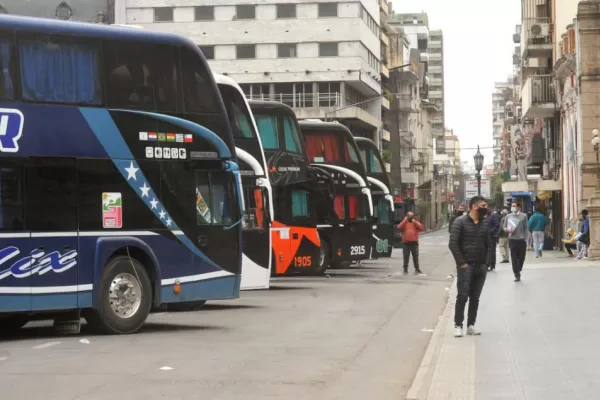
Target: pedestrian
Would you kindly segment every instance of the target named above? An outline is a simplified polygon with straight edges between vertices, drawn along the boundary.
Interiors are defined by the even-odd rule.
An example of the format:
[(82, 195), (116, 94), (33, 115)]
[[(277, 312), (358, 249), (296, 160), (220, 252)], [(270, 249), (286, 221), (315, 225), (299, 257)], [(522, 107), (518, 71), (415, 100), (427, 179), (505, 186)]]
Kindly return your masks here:
[(422, 273), (419, 267), (419, 233), (424, 231), (424, 227), (414, 216), (414, 212), (408, 212), (405, 218), (400, 223), (398, 226), (399, 231), (402, 232), (403, 250), (403, 268), (404, 274), (408, 274), (408, 267), (410, 256), (412, 255), (413, 264), (415, 269), (415, 274), (420, 274)]
[(496, 261), (496, 248), (499, 239), (498, 235), (500, 230), (500, 217), (498, 213), (494, 212), (490, 209), (486, 217), (488, 228), (492, 237), (493, 251), (491, 252), (490, 259), (488, 259), (486, 263), (488, 266), (488, 271), (495, 271)]
[(474, 196), (469, 202), (469, 212), (455, 220), (450, 235), (449, 246), (457, 266), (457, 292), (454, 321), (455, 329), (455, 337), (463, 337), (464, 310), (468, 299), (469, 305), (467, 319), (467, 335), (478, 335), (482, 334), (475, 327), (480, 296), (484, 285), (487, 273), (486, 261), (490, 259), (490, 254), (494, 248), (491, 234), (484, 216), (488, 213), (486, 200), (480, 196)]
[(568, 253), (570, 257), (574, 257), (573, 250), (577, 250), (577, 246), (575, 238), (575, 234), (574, 229), (570, 228), (567, 230), (567, 234), (565, 239), (562, 239), (565, 249)]
[(448, 232), (451, 232), (451, 227), (456, 218), (462, 216), (464, 213), (464, 207), (462, 204), (458, 206), (456, 211), (455, 211), (454, 215), (451, 216), (449, 220)]
[(505, 227), (506, 218), (509, 212), (508, 208), (504, 207), (501, 213), (502, 217), (500, 222), (499, 241), (498, 243), (499, 249), (502, 259), (501, 263), (509, 263), (509, 252), (508, 233), (501, 227)]
[[(528, 231), (527, 234), (526, 240), (527, 246), (527, 250), (533, 250), (533, 239), (531, 231)], [(526, 216), (527, 216), (527, 220), (529, 220), (533, 214), (531, 211), (527, 211)]]
[(503, 229), (508, 233), (510, 253), (515, 282), (520, 282), (521, 278), (521, 274), (526, 256), (527, 249), (528, 225), (528, 220), (527, 215), (521, 212), (521, 207), (519, 203), (513, 202), (511, 205), (511, 213), (507, 216)]
[(576, 239), (578, 241), (581, 243), (581, 248), (578, 254), (577, 259), (579, 260), (583, 259), (587, 259), (588, 254), (587, 253), (588, 248), (590, 243), (589, 230), (589, 213), (587, 209), (583, 209), (581, 213), (582, 219), (583, 219), (583, 223), (580, 230), (580, 233)]
[(542, 255), (545, 239), (545, 234), (549, 221), (548, 217), (542, 213), (540, 208), (541, 207), (537, 206), (534, 213), (531, 217), (528, 222), (528, 228), (531, 233), (533, 240), (533, 244), (536, 258), (542, 257)]

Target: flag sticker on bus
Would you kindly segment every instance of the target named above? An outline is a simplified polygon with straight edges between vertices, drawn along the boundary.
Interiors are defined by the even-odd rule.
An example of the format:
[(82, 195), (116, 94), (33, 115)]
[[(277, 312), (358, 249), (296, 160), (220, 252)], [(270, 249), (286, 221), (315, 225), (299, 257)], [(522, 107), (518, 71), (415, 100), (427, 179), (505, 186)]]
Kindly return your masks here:
[(24, 123), (24, 117), (21, 111), (14, 109), (8, 109), (0, 108), (0, 152), (15, 153), (19, 150), (18, 142), (21, 137)]
[(106, 192), (102, 194), (102, 214), (103, 228), (108, 229), (117, 229), (122, 228), (123, 224), (122, 205), (122, 197), (121, 193), (108, 193)]

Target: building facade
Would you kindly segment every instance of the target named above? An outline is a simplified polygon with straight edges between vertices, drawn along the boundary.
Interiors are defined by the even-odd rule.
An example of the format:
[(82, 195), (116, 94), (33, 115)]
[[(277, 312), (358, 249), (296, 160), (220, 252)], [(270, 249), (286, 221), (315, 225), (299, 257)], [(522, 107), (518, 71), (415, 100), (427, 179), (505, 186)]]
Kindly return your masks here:
[(299, 119), (314, 118), (339, 121), (351, 129), (354, 135), (367, 137), (379, 143), (381, 134), (382, 83), (381, 74), (380, 3), (368, 0), (311, 2), (295, 0), (279, 0), (271, 3), (255, 0), (181, 0), (174, 6), (170, 0), (116, 0), (115, 20), (121, 24), (132, 24), (157, 31), (177, 33), (188, 37), (201, 47), (213, 71), (229, 76), (239, 83), (249, 98), (277, 100), (293, 107)]
[(16, 0), (0, 0), (0, 13), (28, 16), (32, 17), (47, 18), (84, 22), (105, 23), (113, 23), (114, 19), (114, 0), (38, 0), (34, 1)]

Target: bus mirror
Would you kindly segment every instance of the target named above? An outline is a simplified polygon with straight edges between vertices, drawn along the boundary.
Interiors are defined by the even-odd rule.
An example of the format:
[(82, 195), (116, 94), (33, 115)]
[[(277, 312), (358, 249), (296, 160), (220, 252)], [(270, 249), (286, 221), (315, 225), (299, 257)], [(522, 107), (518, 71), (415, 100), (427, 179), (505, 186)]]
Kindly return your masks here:
[(262, 193), (264, 205), (264, 213), (266, 221), (265, 222), (266, 224), (270, 224), (273, 220), (273, 216), (270, 211), (271, 207), (269, 196), (269, 192), (268, 189), (263, 187), (262, 189)]

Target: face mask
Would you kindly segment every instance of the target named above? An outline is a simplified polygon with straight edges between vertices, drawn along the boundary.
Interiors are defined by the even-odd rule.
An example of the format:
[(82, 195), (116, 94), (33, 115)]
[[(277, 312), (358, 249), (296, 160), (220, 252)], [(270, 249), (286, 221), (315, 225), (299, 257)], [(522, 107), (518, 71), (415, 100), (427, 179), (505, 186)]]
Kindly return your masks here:
[(478, 210), (477, 210), (479, 218), (482, 219), (485, 217), (488, 211), (488, 209), (486, 208), (478, 208)]
[(512, 207), (511, 210), (512, 213), (516, 213), (517, 212), (517, 208), (516, 207)]
[(464, 211), (460, 210), (458, 210), (457, 209), (456, 214), (459, 216), (463, 215)]

